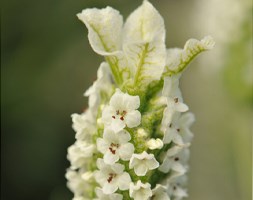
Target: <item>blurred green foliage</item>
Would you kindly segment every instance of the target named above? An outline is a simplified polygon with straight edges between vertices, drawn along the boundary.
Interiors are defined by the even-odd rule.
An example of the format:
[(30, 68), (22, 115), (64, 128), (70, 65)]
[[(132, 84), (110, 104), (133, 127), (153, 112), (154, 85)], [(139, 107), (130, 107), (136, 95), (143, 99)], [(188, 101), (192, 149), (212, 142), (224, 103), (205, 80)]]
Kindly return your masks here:
[[(96, 77), (96, 71), (103, 58), (94, 53), (89, 45), (87, 37), (87, 31), (83, 24), (77, 20), (76, 14), (86, 7), (104, 7), (109, 5), (119, 10), (125, 17), (143, 1), (139, 0), (77, 0), (73, 1), (63, 0), (48, 1), (14, 0), (2, 0), (1, 32), (1, 165), (1, 199), (6, 200), (12, 199), (27, 200), (63, 200), (71, 199), (72, 195), (66, 187), (65, 171), (69, 164), (66, 159), (67, 147), (74, 142), (74, 132), (71, 128), (71, 113), (83, 111), (88, 102), (82, 95)], [(245, 102), (235, 103), (224, 87), (224, 78), (220, 75), (202, 74), (196, 60), (182, 78), (182, 88), (186, 103), (196, 115), (197, 121), (194, 126), (195, 138), (192, 148), (192, 153), (189, 186), (190, 199), (199, 200), (250, 200), (251, 155), (250, 112)], [(193, 37), (200, 39), (198, 32), (191, 27), (193, 13), (197, 12), (192, 5), (197, 4), (197, 0), (176, 0), (150, 0), (164, 17), (167, 31), (167, 43), (169, 47), (182, 46), (188, 38)], [(236, 73), (229, 69), (229, 73)], [(243, 55), (238, 59), (244, 59)]]
[(240, 27), (239, 33), (239, 37), (238, 37), (227, 46), (226, 53), (226, 57), (224, 60), (224, 83), (232, 97), (241, 103), (253, 108), (253, 93), (252, 88), (253, 84), (252, 77), (253, 76), (252, 71), (253, 62), (252, 61), (252, 54), (253, 56), (252, 47), (253, 43), (252, 36), (252, 13), (252, 9), (250, 9), (245, 13), (245, 17)]

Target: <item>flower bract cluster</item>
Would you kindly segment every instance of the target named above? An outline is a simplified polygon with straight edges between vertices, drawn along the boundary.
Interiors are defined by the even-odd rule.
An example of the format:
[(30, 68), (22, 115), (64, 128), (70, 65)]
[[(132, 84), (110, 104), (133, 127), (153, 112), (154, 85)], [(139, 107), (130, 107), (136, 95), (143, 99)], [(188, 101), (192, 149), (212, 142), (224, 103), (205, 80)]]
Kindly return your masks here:
[(176, 48), (166, 49), (165, 44), (165, 31), (163, 19), (158, 12), (148, 1), (144, 0), (142, 5), (131, 14), (123, 25), (123, 19), (119, 12), (111, 7), (86, 9), (76, 16), (87, 26), (89, 41), (94, 51), (105, 58), (98, 70), (97, 79), (85, 93), (89, 100), (89, 107), (84, 113), (72, 115), (73, 127), (76, 133), (76, 142), (68, 148), (68, 159), (71, 165), (67, 171), (66, 176), (70, 190), (74, 193), (74, 200), (86, 200), (90, 199), (103, 200), (125, 200), (129, 199), (140, 200), (178, 200), (188, 196), (185, 188), (186, 180), (186, 173), (188, 169), (189, 148), (193, 135), (190, 128), (194, 120), (193, 114), (188, 112), (188, 107), (184, 102), (179, 87), (179, 80), (182, 73), (191, 60), (201, 52), (212, 48), (214, 43), (211, 37), (206, 37), (201, 40), (189, 39), (183, 49)]

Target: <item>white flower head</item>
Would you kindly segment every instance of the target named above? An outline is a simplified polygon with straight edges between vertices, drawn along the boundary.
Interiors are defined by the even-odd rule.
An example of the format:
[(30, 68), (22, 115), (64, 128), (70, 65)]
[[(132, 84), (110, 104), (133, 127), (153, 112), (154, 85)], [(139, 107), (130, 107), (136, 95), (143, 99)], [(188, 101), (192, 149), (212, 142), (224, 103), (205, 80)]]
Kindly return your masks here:
[(107, 194), (111, 194), (118, 190), (118, 189), (122, 190), (126, 190), (129, 189), (129, 185), (131, 181), (130, 175), (126, 172), (124, 172), (125, 167), (122, 165), (117, 163), (113, 165), (108, 165), (103, 161), (104, 160), (99, 158), (97, 161), (97, 166), (99, 170), (94, 172), (96, 173), (94, 175), (96, 180), (100, 185), (102, 187), (103, 193)]
[[(178, 180), (183, 177), (188, 169), (189, 147), (192, 136), (189, 128), (194, 119), (192, 114), (182, 114), (188, 110), (188, 106), (184, 104), (181, 92), (179, 88), (179, 79), (183, 71), (192, 59), (202, 51), (212, 48), (214, 43), (210, 37), (200, 41), (192, 39), (188, 41), (183, 49), (168, 49), (166, 52), (164, 20), (148, 0), (143, 0), (142, 4), (129, 16), (124, 25), (123, 18), (118, 11), (110, 7), (99, 9), (86, 9), (76, 16), (88, 27), (88, 36), (91, 46), (95, 52), (105, 57), (105, 62), (102, 62), (98, 70), (97, 79), (84, 95), (89, 97), (89, 107), (83, 114), (72, 114), (73, 127), (76, 132), (76, 142), (68, 150), (68, 155), (71, 165), (67, 173), (68, 185), (73, 192), (75, 200), (122, 200), (126, 198), (137, 200), (179, 200), (186, 195), (182, 185)], [(159, 170), (166, 175), (158, 179), (153, 179)], [(169, 185), (168, 190), (164, 184), (165, 183)]]
[(159, 184), (157, 184), (155, 188), (152, 191), (153, 194), (151, 198), (153, 200), (170, 200), (170, 199), (167, 193), (167, 187), (163, 185)]
[(129, 167), (130, 169), (134, 168), (134, 172), (139, 176), (145, 176), (148, 171), (148, 170), (152, 170), (157, 168), (159, 167), (159, 163), (155, 158), (153, 154), (149, 154), (145, 151), (140, 154), (133, 154), (131, 158), (129, 163)]
[(102, 189), (97, 187), (95, 190), (97, 196), (98, 197), (93, 200), (122, 200), (123, 198), (124, 197), (120, 194), (115, 193), (111, 194), (107, 194), (103, 193), (103, 190)]
[(137, 109), (139, 108), (140, 104), (140, 100), (139, 96), (132, 96), (126, 93), (121, 92), (118, 88), (115, 93), (111, 98), (109, 104), (109, 106), (105, 107), (102, 113), (102, 119), (105, 125), (105, 126), (110, 127), (113, 131), (117, 132), (125, 128), (126, 126), (130, 128), (137, 127), (140, 123), (141, 119), (141, 115), (139, 111)]
[(122, 130), (117, 133), (116, 133), (112, 130), (108, 128), (104, 130), (103, 139), (98, 137), (97, 141), (97, 145), (98, 151), (99, 151), (104, 154), (104, 162), (107, 164), (113, 164), (119, 160), (119, 158), (125, 161), (131, 160), (130, 159), (134, 151), (134, 147), (133, 144), (129, 143), (129, 142), (131, 138), (130, 134), (126, 131)]
[(151, 185), (148, 183), (144, 183), (146, 184), (142, 183), (139, 179), (136, 184), (132, 183), (131, 181), (130, 186), (129, 192), (130, 196), (131, 197), (135, 199), (133, 200), (148, 200), (152, 195)]

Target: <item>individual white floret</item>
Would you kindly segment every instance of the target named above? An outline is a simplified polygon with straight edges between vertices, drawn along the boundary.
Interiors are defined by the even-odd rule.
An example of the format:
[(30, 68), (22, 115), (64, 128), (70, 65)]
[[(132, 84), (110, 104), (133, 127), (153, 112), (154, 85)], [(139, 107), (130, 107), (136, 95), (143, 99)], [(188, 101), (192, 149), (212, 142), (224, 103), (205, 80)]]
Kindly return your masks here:
[(116, 132), (117, 132), (125, 128), (126, 126), (130, 128), (137, 127), (140, 123), (141, 119), (141, 115), (139, 111), (136, 109), (138, 109), (140, 105), (140, 101), (139, 96), (132, 96), (126, 93), (121, 92), (118, 88), (115, 93), (111, 98), (108, 106), (104, 108), (103, 112), (102, 113), (102, 120), (106, 127), (109, 127)]
[(157, 168), (159, 167), (159, 163), (155, 158), (153, 154), (149, 154), (145, 151), (140, 154), (133, 154), (131, 158), (129, 163), (129, 167), (130, 169), (134, 168), (134, 172), (139, 176), (145, 176), (148, 171), (148, 170), (152, 170)]
[(132, 183), (131, 181), (130, 186), (129, 192), (130, 196), (131, 197), (135, 200), (148, 200), (152, 195), (151, 185), (148, 183), (142, 183), (139, 179), (136, 184)]
[(87, 158), (91, 158), (96, 149), (95, 145), (93, 144), (88, 143), (84, 141), (80, 141), (78, 139), (75, 143), (68, 148), (68, 153), (67, 157), (68, 159), (71, 163), (71, 167), (72, 169), (76, 169), (82, 167), (86, 162), (87, 164)]
[(91, 110), (89, 109), (84, 112), (85, 113), (80, 114), (76, 114), (76, 113), (71, 115), (73, 124), (72, 125), (73, 129), (76, 131), (76, 135), (75, 136), (77, 140), (84, 140), (90, 143), (92, 135), (96, 132), (96, 122)]
[(71, 170), (73, 169), (68, 169), (65, 176), (68, 181), (67, 185), (70, 190), (74, 193), (74, 199), (89, 199), (89, 194), (93, 188), (92, 188), (90, 183), (90, 179), (88, 180), (84, 180), (82, 177), (83, 171), (81, 168), (79, 171)]
[(176, 113), (180, 113), (185, 112), (188, 110), (188, 106), (187, 105), (183, 103), (183, 99), (178, 84), (179, 86), (179, 76), (173, 76), (171, 77), (169, 76), (164, 78), (164, 84), (162, 94), (166, 99), (166, 102), (167, 106), (164, 110), (162, 122), (161, 130), (164, 131), (166, 130), (168, 125), (172, 122), (174, 114)]
[(154, 200), (170, 200), (170, 199), (167, 193), (167, 186), (161, 185), (162, 184), (157, 184), (155, 188), (152, 191), (152, 195), (151, 199)]
[(163, 142), (166, 144), (168, 144), (172, 142), (179, 145), (183, 145), (190, 142), (193, 136), (193, 135), (189, 128), (191, 128), (190, 127), (194, 121), (194, 115), (191, 113), (186, 113), (181, 115), (180, 113), (175, 113), (173, 116), (173, 118), (170, 124), (168, 124), (164, 134)]
[(97, 161), (97, 166), (99, 170), (94, 172), (96, 173), (94, 175), (96, 180), (100, 185), (102, 187), (103, 193), (107, 194), (111, 194), (113, 193), (119, 189), (121, 190), (125, 190), (129, 189), (129, 185), (131, 181), (130, 175), (126, 172), (124, 172), (125, 167), (122, 165), (117, 163), (112, 165), (105, 164), (105, 163), (102, 158), (101, 160), (100, 157)]
[(184, 175), (176, 178), (168, 179), (167, 184), (167, 194), (174, 200), (181, 200), (186, 198), (184, 197), (188, 197), (188, 195), (187, 191), (184, 187), (186, 183), (186, 176)]
[(131, 138), (130, 134), (127, 131), (123, 130), (117, 133), (110, 129), (105, 129), (104, 131), (103, 138), (98, 138), (97, 141), (97, 150), (104, 154), (104, 162), (107, 164), (113, 164), (119, 160), (120, 159), (126, 161), (130, 160), (131, 157), (134, 152), (134, 148), (133, 144), (129, 142)]
[(189, 158), (189, 150), (186, 145), (184, 146), (174, 146), (167, 151), (162, 163), (158, 169), (164, 173), (168, 173), (170, 170), (174, 170), (173, 171), (173, 173), (175, 173), (170, 175), (175, 177), (186, 173), (188, 166), (186, 165)]

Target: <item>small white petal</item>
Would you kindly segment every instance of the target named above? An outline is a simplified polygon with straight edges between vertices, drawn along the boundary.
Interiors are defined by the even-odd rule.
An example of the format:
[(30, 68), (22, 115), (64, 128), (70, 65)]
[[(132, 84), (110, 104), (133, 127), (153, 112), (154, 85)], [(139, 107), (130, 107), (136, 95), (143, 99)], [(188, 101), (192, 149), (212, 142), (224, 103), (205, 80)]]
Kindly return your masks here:
[(118, 136), (120, 144), (122, 144), (127, 142), (131, 140), (131, 136), (130, 135), (126, 130), (123, 130), (115, 134)]
[(177, 134), (175, 129), (168, 128), (165, 133), (164, 135), (163, 142), (166, 144), (172, 143), (171, 142), (175, 136)]
[(114, 118), (111, 122), (111, 126), (110, 126), (113, 131), (117, 133), (118, 132), (124, 129), (126, 125), (127, 124), (123, 123), (125, 122), (117, 118), (115, 120)]
[(111, 166), (111, 167), (115, 173), (119, 174), (123, 173), (123, 172), (125, 168), (123, 165), (117, 163)]
[(150, 170), (151, 170), (155, 169), (159, 167), (159, 162), (154, 158), (152, 159), (146, 160), (146, 164), (149, 169)]
[(130, 128), (136, 127), (140, 124), (141, 120), (141, 115), (139, 111), (137, 110), (133, 110), (135, 111), (132, 111), (128, 113), (127, 114), (125, 117), (125, 121), (126, 125)]
[(158, 167), (159, 171), (163, 172), (164, 173), (168, 173), (170, 171), (171, 167), (171, 160), (169, 158), (165, 158), (163, 162), (159, 167), (159, 169)]
[(104, 154), (107, 150), (108, 150), (109, 146), (108, 142), (107, 142), (101, 138), (98, 138), (97, 141), (97, 147), (98, 151), (99, 151)]
[(122, 160), (126, 161), (130, 160), (131, 157), (134, 152), (134, 148), (133, 144), (129, 143), (125, 143), (127, 144), (122, 145), (119, 149), (118, 151), (119, 155)]
[(125, 107), (124, 102), (125, 94), (118, 89), (117, 89), (113, 96), (111, 97), (110, 101), (109, 105), (110, 103), (110, 106), (114, 107), (115, 111), (118, 110), (120, 110)]
[(104, 155), (104, 162), (107, 164), (112, 164), (116, 163), (119, 159), (119, 155), (115, 153), (114, 155), (110, 150), (107, 150), (105, 154)]
[(127, 110), (135, 110), (139, 108), (140, 104), (140, 100), (139, 96), (133, 96), (126, 94), (124, 96), (124, 100), (123, 102)]
[(173, 140), (174, 143), (180, 145), (184, 145), (183, 139), (182, 138), (179, 134), (175, 134)]
[(107, 182), (104, 183), (106, 184), (104, 184), (102, 189), (105, 194), (111, 194), (117, 191), (118, 187), (116, 184), (112, 184)]
[(129, 187), (131, 180), (130, 175), (126, 172), (125, 172), (119, 177), (118, 181), (118, 185), (120, 190), (128, 190), (129, 188)]
[(103, 173), (100, 171), (95, 171), (94, 174), (95, 179), (101, 186), (107, 182), (107, 178), (104, 173)]
[(189, 109), (187, 105), (181, 102), (179, 102), (175, 104), (175, 110), (176, 110), (180, 112), (185, 112)]
[(173, 169), (175, 171), (181, 173), (179, 174), (184, 174), (186, 172), (186, 168), (180, 163), (178, 162), (174, 162), (171, 167), (171, 169)]
[(145, 176), (145, 174), (146, 174), (148, 170), (147, 166), (143, 163), (144, 164), (138, 164), (138, 165), (134, 167), (134, 171), (136, 175), (141, 176)]
[(105, 128), (104, 130), (103, 137), (108, 144), (114, 143), (118, 143), (119, 139), (117, 134), (111, 129), (109, 128)]

